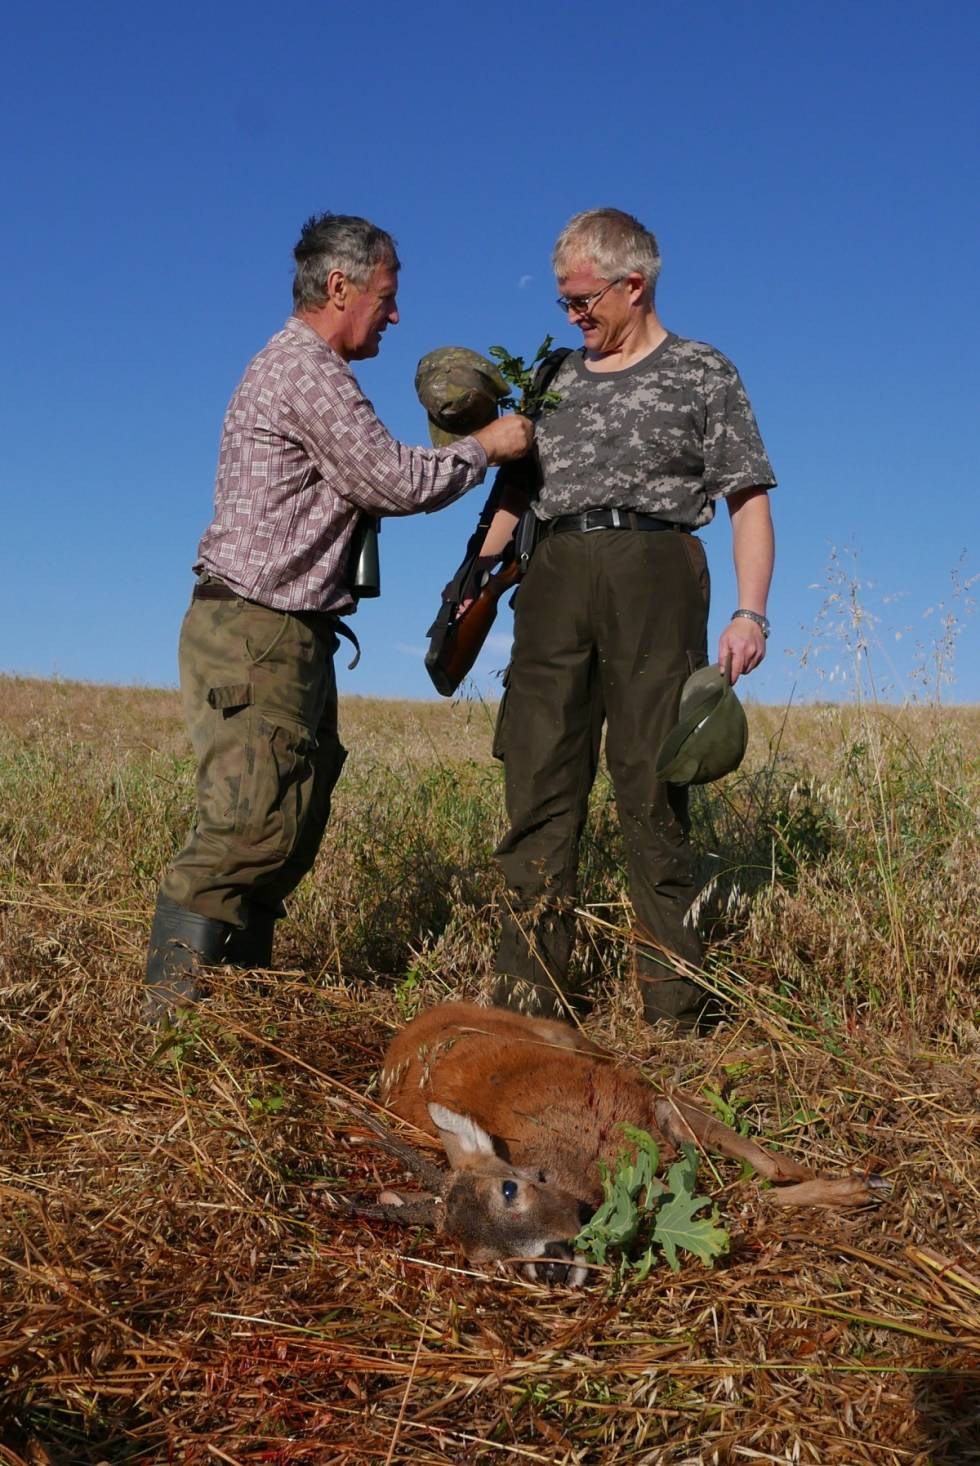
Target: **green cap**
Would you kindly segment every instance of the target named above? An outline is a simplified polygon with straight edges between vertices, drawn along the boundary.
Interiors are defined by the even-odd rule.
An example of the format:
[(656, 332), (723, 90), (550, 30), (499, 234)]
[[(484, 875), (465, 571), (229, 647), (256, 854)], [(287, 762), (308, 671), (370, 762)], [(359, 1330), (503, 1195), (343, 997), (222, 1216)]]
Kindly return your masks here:
[(729, 670), (717, 664), (697, 671), (687, 679), (682, 690), (677, 724), (664, 742), (659, 753), (656, 772), (658, 779), (679, 785), (700, 784), (715, 780), (737, 768), (744, 756), (748, 739), (748, 728), (745, 713), (731, 686)]
[(428, 353), (418, 364), (415, 379), (416, 392), (428, 415), (430, 437), (434, 446), (443, 446), (484, 427), (497, 417), (499, 401), (510, 394), (509, 386), (490, 360), (465, 347), (443, 347)]

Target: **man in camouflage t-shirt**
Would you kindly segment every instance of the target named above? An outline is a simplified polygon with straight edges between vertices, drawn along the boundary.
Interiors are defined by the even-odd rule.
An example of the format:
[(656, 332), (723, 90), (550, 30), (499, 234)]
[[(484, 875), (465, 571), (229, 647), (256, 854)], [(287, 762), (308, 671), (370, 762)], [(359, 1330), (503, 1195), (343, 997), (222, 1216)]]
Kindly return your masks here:
[(550, 386), (561, 400), (541, 415), (536, 434), (543, 481), (533, 509), (545, 521), (605, 505), (640, 511), (695, 530), (712, 521), (716, 499), (753, 486), (773, 486), (774, 478), (746, 395), (734, 365), (712, 347), (667, 333), (662, 342), (634, 365), (601, 374), (592, 371), (582, 353), (570, 352)]
[(583, 334), (583, 351), (569, 352), (549, 386), (560, 400), (540, 413), (536, 433), (541, 480), (530, 492), (519, 474), (510, 477), (482, 548), (481, 569), (499, 557), (528, 498), (541, 524), (539, 542), (516, 601), (514, 646), (494, 747), (504, 762), (509, 830), (497, 853), (509, 889), (496, 964), (495, 1002), (543, 1014), (560, 1011), (568, 997), (568, 966), (573, 942), (579, 844), (605, 722), (607, 755), (623, 834), (635, 924), (635, 966), (647, 1018), (694, 1028), (705, 1016), (705, 993), (689, 976), (701, 961), (702, 947), (688, 913), (697, 888), (688, 832), (686, 788), (661, 783), (654, 774), (659, 748), (676, 720), (682, 683), (707, 660), (708, 573), (703, 545), (691, 532), (711, 521), (717, 500), (724, 498), (731, 516), (739, 605), (718, 641), (718, 661), (731, 663), (733, 681), (759, 664), (765, 654), (766, 604), (773, 563), (773, 538), (767, 491), (775, 482), (748, 400), (735, 367), (715, 348), (668, 333), (653, 308), (660, 256), (653, 236), (629, 215), (607, 208), (575, 216), (557, 241), (554, 259), (563, 309)]

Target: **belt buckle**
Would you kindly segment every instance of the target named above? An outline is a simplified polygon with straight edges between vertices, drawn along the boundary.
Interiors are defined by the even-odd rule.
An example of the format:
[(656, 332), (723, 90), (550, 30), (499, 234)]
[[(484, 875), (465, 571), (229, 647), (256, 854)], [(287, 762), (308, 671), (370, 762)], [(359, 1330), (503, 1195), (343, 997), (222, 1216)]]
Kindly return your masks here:
[(598, 523), (594, 524), (584, 524), (583, 532), (601, 531), (610, 528), (621, 528), (619, 508), (606, 509), (599, 509), (585, 512), (582, 517), (587, 519), (589, 514), (599, 514), (609, 512), (611, 524)]

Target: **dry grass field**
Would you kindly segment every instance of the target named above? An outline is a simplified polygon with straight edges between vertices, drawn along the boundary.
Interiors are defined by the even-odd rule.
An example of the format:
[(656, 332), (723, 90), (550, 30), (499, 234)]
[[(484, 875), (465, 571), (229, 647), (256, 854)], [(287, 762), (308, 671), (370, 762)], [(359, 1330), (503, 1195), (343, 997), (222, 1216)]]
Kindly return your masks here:
[(703, 1160), (701, 1174), (731, 1233), (730, 1254), (712, 1270), (692, 1258), (633, 1282), (612, 1265), (580, 1292), (472, 1272), (439, 1237), (352, 1215), (344, 1198), (370, 1199), (398, 1178), (398, 1163), (362, 1140), (337, 1099), (372, 1095), (380, 1055), (393, 1029), (429, 1003), (487, 991), (499, 894), (491, 853), (501, 827), (501, 775), (488, 756), (491, 711), (483, 706), (345, 700), (341, 733), (351, 752), (322, 854), (281, 926), (274, 973), (215, 973), (213, 998), (165, 1040), (137, 1024), (143, 951), (157, 879), (192, 816), (191, 769), (175, 693), (0, 678), (0, 1463), (474, 1463), (622, 1463), (671, 1466), (805, 1463), (809, 1466), (931, 1466), (980, 1461), (980, 1034), (978, 1030), (980, 709), (813, 706), (785, 711), (750, 707), (751, 749), (745, 767), (695, 799), (696, 833), (706, 884), (699, 913), (714, 937), (705, 979), (730, 999), (733, 1018), (703, 1040), (673, 1040), (643, 1026), (625, 976), (626, 918), (615, 813), (607, 783), (597, 785), (586, 842), (579, 968), (596, 993), (588, 1032), (657, 1077), (677, 1082), (749, 1132), (828, 1172), (875, 1171), (893, 1183), (884, 1203), (842, 1214), (774, 1209), (763, 1185), (727, 1162)]

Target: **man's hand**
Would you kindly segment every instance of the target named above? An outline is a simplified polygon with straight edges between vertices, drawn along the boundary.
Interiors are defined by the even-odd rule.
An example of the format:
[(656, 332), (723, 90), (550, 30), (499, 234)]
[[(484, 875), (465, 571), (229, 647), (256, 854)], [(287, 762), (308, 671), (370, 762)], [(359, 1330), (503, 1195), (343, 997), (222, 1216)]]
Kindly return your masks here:
[(479, 556), (475, 562), (469, 578), (462, 591), (462, 595), (457, 608), (456, 619), (463, 615), (476, 598), (486, 581), (493, 568), (500, 559), (499, 555)]
[(731, 684), (735, 684), (739, 676), (752, 671), (765, 658), (766, 640), (760, 627), (746, 617), (739, 617), (731, 621), (720, 637), (717, 662), (724, 668), (727, 659), (731, 656)]
[(496, 419), (485, 427), (471, 434), (484, 448), (490, 466), (497, 466), (522, 457), (528, 452), (534, 438), (534, 425), (529, 419), (518, 414), (507, 414)]

